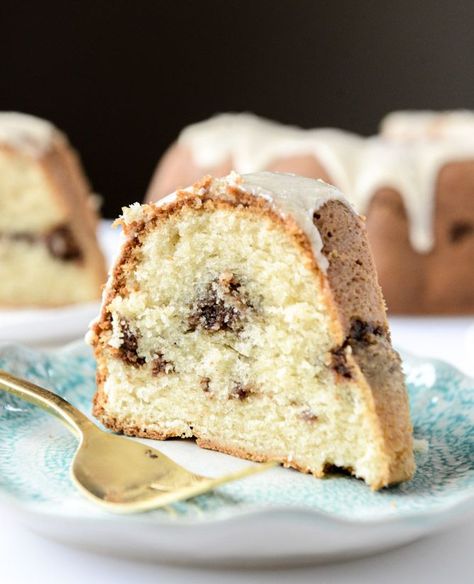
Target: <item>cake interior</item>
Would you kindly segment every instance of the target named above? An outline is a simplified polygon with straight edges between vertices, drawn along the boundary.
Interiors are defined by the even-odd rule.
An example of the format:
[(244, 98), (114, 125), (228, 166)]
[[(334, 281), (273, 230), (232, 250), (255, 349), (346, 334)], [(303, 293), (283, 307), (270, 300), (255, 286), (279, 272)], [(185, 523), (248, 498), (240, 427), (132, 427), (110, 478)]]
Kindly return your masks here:
[[(88, 248), (92, 246), (78, 231), (67, 205), (55, 191), (57, 187), (41, 162), (37, 159), (9, 150), (0, 150), (0, 304), (6, 306), (41, 305), (58, 305), (96, 299), (100, 293), (97, 269), (87, 269), (90, 263)], [(80, 210), (76, 208), (74, 212), (80, 218)], [(61, 173), (67, 175), (65, 169), (59, 169)]]
[(304, 254), (298, 240), (277, 221), (244, 208), (230, 209), (223, 206), (197, 211), (186, 207), (165, 217), (140, 235), (140, 245), (132, 248), (119, 280), (121, 288), (106, 308), (109, 328), (102, 333), (104, 384), (95, 411), (108, 426), (128, 433), (160, 438), (196, 436), (200, 445), (259, 460), (273, 459), (320, 476), (331, 465), (347, 469), (372, 484), (378, 484), (381, 476), (386, 476), (388, 463), (379, 426), (374, 421), (374, 404), (341, 330), (336, 330), (327, 306), (325, 284), (308, 253)]

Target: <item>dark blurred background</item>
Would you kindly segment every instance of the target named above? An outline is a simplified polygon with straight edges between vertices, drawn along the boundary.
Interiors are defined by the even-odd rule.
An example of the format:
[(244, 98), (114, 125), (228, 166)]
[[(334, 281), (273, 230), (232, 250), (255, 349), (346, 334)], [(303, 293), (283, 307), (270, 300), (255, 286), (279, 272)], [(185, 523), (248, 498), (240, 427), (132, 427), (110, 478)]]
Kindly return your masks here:
[(310, 126), (336, 126), (366, 134), (374, 132), (381, 117), (389, 110), (404, 108), (474, 108), (474, 1), (408, 1), (209, 0), (159, 2), (122, 0), (65, 2), (59, 1), (0, 3), (0, 110), (19, 110), (49, 119), (66, 132), (81, 156), (94, 189), (103, 195), (105, 216), (117, 216), (121, 206), (142, 199), (157, 160), (183, 126), (221, 111), (250, 111), (288, 123)]

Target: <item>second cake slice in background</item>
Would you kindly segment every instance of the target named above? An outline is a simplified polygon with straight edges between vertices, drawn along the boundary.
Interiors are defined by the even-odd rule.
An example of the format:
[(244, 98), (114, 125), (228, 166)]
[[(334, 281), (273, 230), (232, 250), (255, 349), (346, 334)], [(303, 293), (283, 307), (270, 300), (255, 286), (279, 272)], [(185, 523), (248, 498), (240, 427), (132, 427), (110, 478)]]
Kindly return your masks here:
[(98, 218), (93, 197), (77, 156), (64, 135), (48, 122), (28, 115), (8, 112), (0, 115), (0, 307), (14, 308), (27, 306), (52, 307), (100, 299), (101, 287), (106, 279), (105, 263), (96, 236)]

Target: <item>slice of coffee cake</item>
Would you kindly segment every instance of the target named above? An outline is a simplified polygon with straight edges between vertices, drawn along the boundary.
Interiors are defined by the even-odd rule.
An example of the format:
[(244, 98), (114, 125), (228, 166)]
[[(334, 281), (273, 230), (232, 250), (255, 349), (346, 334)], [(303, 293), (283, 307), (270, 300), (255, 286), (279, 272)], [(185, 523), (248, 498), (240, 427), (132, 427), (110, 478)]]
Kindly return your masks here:
[(97, 218), (89, 188), (76, 155), (69, 145), (65, 136), (44, 120), (18, 113), (0, 113), (0, 306), (56, 306), (100, 298), (100, 287), (106, 280), (105, 264), (96, 239)]
[(251, 175), (230, 175), (223, 179), (206, 178), (192, 187), (176, 193), (154, 204), (126, 208), (121, 221), (127, 237), (106, 288), (101, 315), (92, 326), (88, 339), (95, 349), (98, 366), (98, 387), (93, 412), (107, 427), (132, 435), (163, 439), (170, 437), (195, 437), (201, 446), (260, 461), (273, 460), (320, 477), (334, 467), (346, 469), (376, 489), (410, 478), (414, 471), (411, 428), (406, 391), (398, 355), (391, 346), (385, 310), (363, 224), (339, 192), (323, 182), (290, 175), (263, 172)]

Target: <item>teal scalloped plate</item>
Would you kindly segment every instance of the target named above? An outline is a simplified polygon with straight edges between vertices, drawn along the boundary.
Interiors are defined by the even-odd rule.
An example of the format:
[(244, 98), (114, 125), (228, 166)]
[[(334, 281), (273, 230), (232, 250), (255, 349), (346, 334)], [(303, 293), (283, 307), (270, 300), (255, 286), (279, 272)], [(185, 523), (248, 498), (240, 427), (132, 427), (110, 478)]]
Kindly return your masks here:
[[(4, 510), (9, 510), (36, 531), (70, 544), (88, 547), (97, 551), (150, 559), (210, 564), (285, 564), (306, 561), (319, 561), (372, 553), (408, 542), (472, 515), (474, 510), (474, 381), (445, 363), (403, 354), (416, 438), (428, 446), (416, 453), (417, 470), (413, 481), (374, 493), (363, 482), (347, 477), (335, 477), (321, 480), (286, 469), (278, 468), (223, 487), (215, 492), (156, 511), (130, 516), (112, 515), (96, 507), (74, 489), (68, 469), (77, 441), (61, 424), (40, 410), (4, 392), (0, 392), (0, 498)], [(51, 389), (88, 414), (94, 389), (94, 363), (89, 349), (81, 343), (57, 351), (41, 352), (10, 345), (0, 346), (0, 367)], [(155, 442), (158, 448), (191, 470), (215, 476), (251, 463), (225, 455), (200, 449), (192, 441)]]

